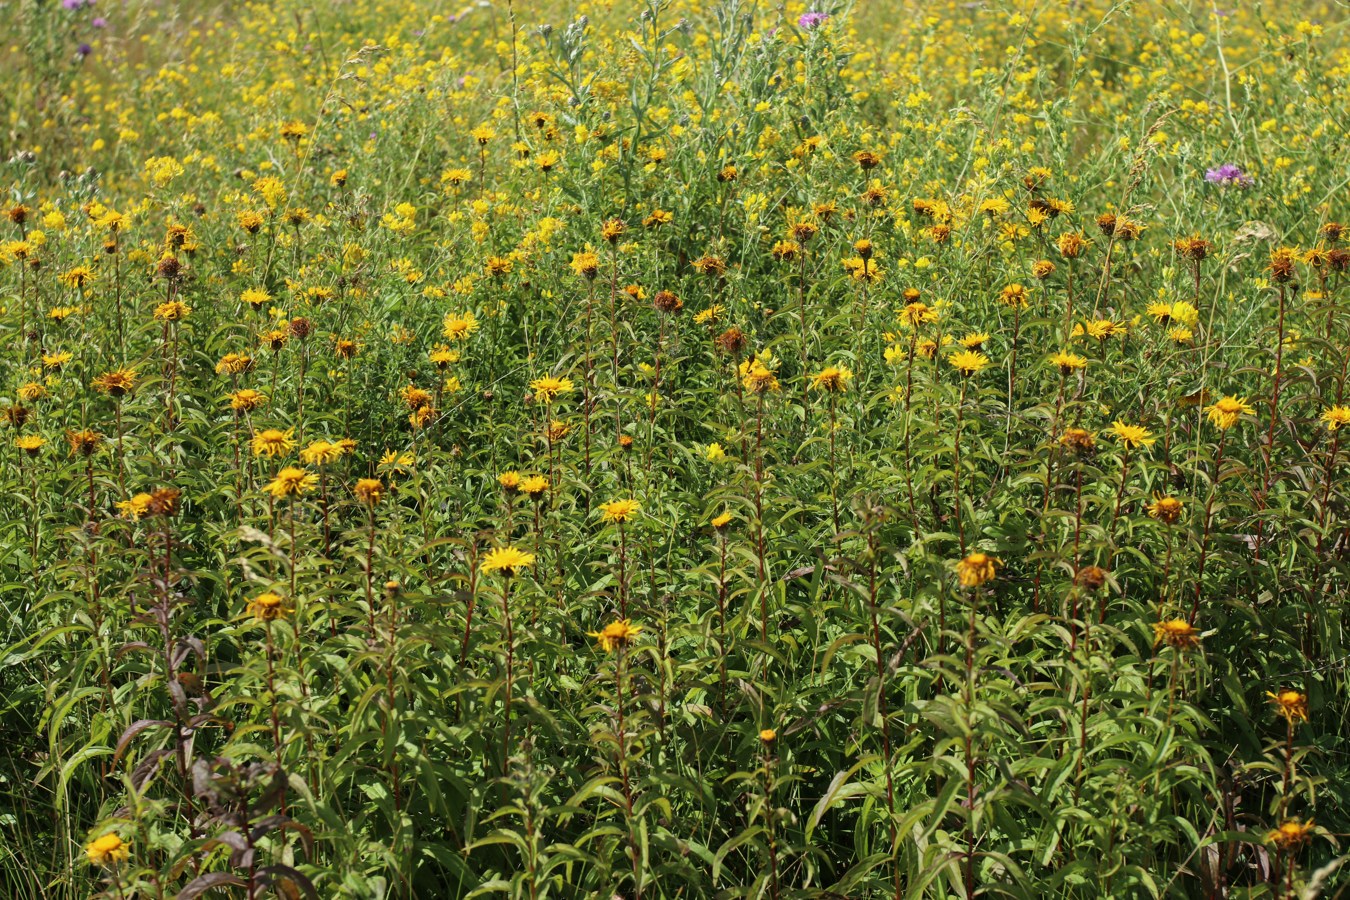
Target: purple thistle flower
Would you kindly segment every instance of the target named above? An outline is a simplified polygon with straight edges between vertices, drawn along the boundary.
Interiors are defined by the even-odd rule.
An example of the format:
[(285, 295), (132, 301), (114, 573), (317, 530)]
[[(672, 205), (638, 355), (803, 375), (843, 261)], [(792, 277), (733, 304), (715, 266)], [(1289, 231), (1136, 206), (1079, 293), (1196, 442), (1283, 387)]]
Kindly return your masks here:
[(1209, 183), (1226, 187), (1230, 186), (1247, 187), (1253, 185), (1253, 179), (1242, 171), (1240, 167), (1232, 163), (1225, 163), (1216, 168), (1208, 169), (1205, 174), (1205, 180)]
[(82, 43), (78, 45), (76, 53), (77, 52), (80, 57), (86, 57), (92, 53), (92, 47), (87, 43)]
[(809, 11), (800, 16), (798, 20), (798, 26), (803, 29), (808, 31), (813, 30), (822, 24), (830, 18), (829, 14), (816, 11)]
[(94, 17), (91, 21), (91, 26), (97, 29), (101, 29), (107, 27), (107, 20), (103, 17)]

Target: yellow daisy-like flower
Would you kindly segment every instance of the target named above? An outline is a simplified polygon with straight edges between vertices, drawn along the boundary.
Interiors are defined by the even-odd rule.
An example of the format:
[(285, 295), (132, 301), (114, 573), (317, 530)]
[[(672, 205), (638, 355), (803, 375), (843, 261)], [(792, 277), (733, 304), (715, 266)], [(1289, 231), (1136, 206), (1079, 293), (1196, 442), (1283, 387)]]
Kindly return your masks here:
[(1149, 516), (1166, 524), (1171, 525), (1178, 521), (1183, 510), (1183, 503), (1176, 498), (1168, 496), (1156, 497), (1154, 501), (1146, 505), (1146, 509)]
[(1237, 425), (1242, 416), (1254, 414), (1254, 410), (1245, 399), (1234, 396), (1224, 396), (1205, 410), (1210, 421), (1220, 429), (1226, 431)]
[(260, 594), (251, 600), (246, 607), (246, 612), (258, 621), (269, 622), (283, 618), (290, 612), (282, 597), (271, 591)]
[(634, 499), (621, 499), (605, 503), (600, 506), (603, 521), (610, 523), (623, 523), (628, 521), (640, 511), (640, 503)]
[(515, 493), (519, 491), (522, 480), (522, 476), (518, 471), (512, 470), (508, 470), (499, 474), (497, 479), (500, 486), (508, 493)]
[(86, 845), (85, 850), (86, 857), (91, 864), (105, 868), (113, 867), (129, 859), (129, 844), (116, 834), (111, 832), (98, 838)]
[(534, 565), (536, 558), (535, 554), (524, 551), (512, 546), (491, 549), (484, 557), (481, 564), (481, 568), (484, 573), (500, 572), (507, 577), (513, 577), (521, 570)]
[(845, 366), (830, 366), (811, 376), (811, 388), (818, 390), (822, 390), (829, 393), (842, 393), (847, 391), (848, 383), (853, 379), (853, 372)]
[(17, 437), (14, 442), (15, 447), (32, 457), (38, 454), (47, 441), (42, 436), (29, 434)]
[(600, 263), (598, 256), (592, 251), (582, 251), (574, 254), (569, 265), (574, 274), (589, 279), (594, 279), (598, 274)]
[(1080, 355), (1064, 351), (1058, 351), (1049, 358), (1048, 362), (1059, 369), (1061, 375), (1067, 376), (1075, 371), (1085, 368), (1088, 362), (1086, 358)]
[(250, 442), (251, 449), (254, 456), (273, 458), (289, 453), (296, 445), (292, 438), (293, 430), (266, 429), (255, 434)]
[(158, 321), (175, 322), (185, 319), (191, 312), (191, 307), (184, 303), (174, 300), (159, 305), (154, 309), (153, 318)]
[(899, 320), (910, 327), (917, 327), (923, 324), (934, 322), (939, 318), (939, 313), (923, 301), (915, 300), (906, 304), (898, 313)]
[(766, 744), (772, 744), (777, 738), (777, 734), (775, 729), (767, 728), (759, 731), (759, 737), (762, 742)]
[(1329, 431), (1334, 432), (1345, 426), (1350, 424), (1350, 406), (1337, 405), (1329, 408), (1321, 415), (1320, 419), (1326, 426)]
[(230, 406), (233, 410), (241, 412), (250, 412), (266, 402), (266, 397), (258, 391), (251, 389), (242, 389), (229, 395)]
[(124, 516), (134, 521), (140, 521), (149, 511), (152, 499), (151, 493), (141, 492), (126, 500), (117, 502), (116, 507)]
[(256, 309), (272, 301), (271, 295), (265, 290), (260, 288), (250, 288), (243, 291), (240, 296), (241, 301)]
[(745, 389), (751, 393), (760, 395), (779, 391), (781, 387), (776, 375), (757, 360), (752, 360), (744, 372), (743, 379)]
[(535, 500), (541, 499), (547, 491), (549, 487), (549, 483), (547, 478), (541, 475), (532, 475), (524, 479), (520, 484), (520, 492)]
[(725, 511), (712, 519), (711, 523), (714, 528), (720, 531), (726, 528), (732, 522), (734, 517), (731, 512)]
[(359, 478), (353, 489), (353, 493), (361, 503), (372, 507), (378, 504), (382, 498), (385, 490), (383, 483), (377, 478)]
[(459, 351), (453, 350), (443, 345), (438, 345), (429, 354), (429, 360), (439, 369), (443, 369), (460, 361), (461, 355)]
[(1306, 841), (1314, 829), (1313, 821), (1303, 822), (1296, 820), (1287, 820), (1267, 834), (1266, 840), (1274, 844), (1282, 850), (1288, 851), (1296, 848)]
[(1308, 709), (1308, 699), (1305, 694), (1291, 689), (1287, 689), (1277, 692), (1267, 692), (1267, 696), (1275, 707), (1277, 713), (1291, 724), (1297, 721), (1307, 722), (1309, 718)]
[(312, 443), (300, 451), (300, 459), (308, 465), (321, 465), (330, 464), (339, 460), (346, 453), (341, 445), (324, 440), (320, 440)]
[(115, 397), (125, 396), (133, 391), (137, 382), (137, 373), (129, 368), (107, 372), (94, 378), (91, 383), (92, 387), (97, 391)]
[(709, 444), (706, 449), (704, 454), (707, 461), (714, 464), (722, 462), (727, 458), (724, 449), (720, 443), (715, 442)]
[(949, 363), (958, 370), (963, 377), (969, 377), (978, 373), (991, 364), (990, 360), (985, 354), (972, 350), (960, 350), (948, 357)]
[(464, 341), (479, 328), (477, 320), (472, 312), (446, 314), (443, 324), (443, 333), (446, 338), (453, 341)]
[(1191, 649), (1198, 645), (1199, 639), (1199, 632), (1196, 628), (1184, 619), (1173, 619), (1154, 623), (1155, 644), (1165, 643), (1177, 650)]
[(568, 378), (560, 378), (553, 376), (543, 376), (532, 380), (529, 384), (529, 388), (533, 392), (535, 399), (546, 404), (552, 403), (558, 397), (570, 393), (574, 387), (573, 382)]
[(298, 497), (311, 490), (318, 484), (318, 476), (296, 467), (287, 466), (282, 468), (273, 480), (263, 489), (274, 497), (280, 499)]
[(89, 266), (76, 266), (60, 275), (58, 280), (65, 286), (77, 289), (81, 289), (94, 279), (94, 272)]
[(957, 577), (961, 586), (967, 588), (977, 588), (994, 579), (997, 573), (997, 568), (1002, 565), (1002, 561), (991, 555), (980, 552), (974, 552), (969, 554), (957, 564)]
[(589, 632), (588, 635), (596, 638), (600, 647), (607, 653), (626, 647), (633, 643), (637, 636), (642, 630), (642, 626), (634, 625), (627, 619), (621, 619), (611, 623), (598, 632)]
[(230, 352), (224, 355), (218, 362), (215, 368), (216, 373), (222, 375), (238, 375), (251, 370), (254, 364), (253, 358), (245, 353)]
[(1111, 427), (1110, 432), (1128, 449), (1136, 449), (1153, 445), (1157, 441), (1151, 432), (1141, 426), (1128, 424), (1118, 420)]

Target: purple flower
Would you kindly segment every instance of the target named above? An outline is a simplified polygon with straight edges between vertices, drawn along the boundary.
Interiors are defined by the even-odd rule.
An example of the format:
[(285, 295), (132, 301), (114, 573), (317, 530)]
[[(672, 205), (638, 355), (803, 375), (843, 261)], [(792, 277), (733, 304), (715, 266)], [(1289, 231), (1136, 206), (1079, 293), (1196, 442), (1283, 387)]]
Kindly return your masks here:
[(1230, 163), (1225, 163), (1216, 168), (1208, 169), (1205, 174), (1205, 180), (1209, 183), (1226, 187), (1229, 186), (1248, 187), (1253, 184), (1253, 179), (1244, 173), (1238, 165)]
[(799, 27), (805, 30), (813, 30), (822, 24), (830, 18), (829, 14), (815, 11), (809, 11), (800, 16), (798, 20)]
[(91, 21), (91, 26), (97, 29), (101, 29), (107, 27), (107, 20), (103, 17), (94, 17)]
[(92, 46), (86, 43), (82, 43), (78, 45), (76, 53), (77, 52), (80, 57), (86, 57), (92, 53)]
[(62, 7), (69, 11), (75, 11), (80, 9), (89, 4), (90, 0), (62, 0)]

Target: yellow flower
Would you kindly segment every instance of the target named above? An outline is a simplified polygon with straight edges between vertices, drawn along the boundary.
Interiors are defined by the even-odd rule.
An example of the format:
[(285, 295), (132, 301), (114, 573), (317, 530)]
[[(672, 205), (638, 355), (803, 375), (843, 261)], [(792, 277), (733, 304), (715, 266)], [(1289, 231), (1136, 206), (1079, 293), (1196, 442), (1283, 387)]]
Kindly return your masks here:
[(535, 399), (546, 404), (550, 404), (559, 396), (570, 393), (574, 386), (572, 381), (568, 378), (560, 378), (552, 376), (544, 376), (532, 380), (529, 384), (529, 388), (533, 392)]
[(1297, 820), (1287, 820), (1267, 834), (1266, 839), (1282, 850), (1293, 850), (1305, 842), (1314, 829), (1313, 821), (1303, 822)]
[(266, 397), (258, 391), (251, 389), (242, 389), (233, 393), (229, 397), (231, 408), (236, 411), (249, 412), (266, 402)]
[(273, 480), (263, 489), (278, 499), (298, 497), (306, 493), (318, 484), (318, 476), (299, 468), (287, 466), (281, 469)]
[(378, 504), (382, 498), (385, 489), (383, 483), (377, 478), (359, 478), (354, 486), (353, 493), (360, 502), (372, 507)]
[(520, 491), (533, 499), (538, 500), (547, 492), (549, 485), (548, 479), (541, 475), (534, 475), (525, 478), (520, 484)]
[(642, 629), (642, 626), (633, 625), (629, 619), (622, 619), (611, 623), (598, 632), (589, 632), (588, 635), (596, 638), (599, 645), (607, 653), (626, 647), (634, 641)]
[(1193, 648), (1198, 645), (1199, 633), (1197, 629), (1184, 619), (1172, 619), (1154, 623), (1155, 643), (1165, 643), (1177, 650)]
[(186, 318), (191, 313), (191, 307), (177, 300), (157, 305), (152, 316), (156, 320), (168, 322), (176, 322)]
[(453, 341), (462, 341), (467, 339), (472, 333), (478, 329), (478, 323), (472, 311), (463, 313), (451, 313), (446, 316), (443, 323), (443, 333), (446, 338)]
[(1220, 429), (1225, 431), (1237, 424), (1242, 416), (1253, 414), (1254, 410), (1245, 399), (1234, 396), (1224, 396), (1205, 410), (1210, 421)]
[(272, 458), (289, 453), (296, 445), (292, 438), (293, 430), (266, 429), (255, 434), (251, 441), (251, 451), (256, 456)]
[(1309, 720), (1307, 700), (1307, 695), (1294, 690), (1282, 690), (1277, 693), (1267, 692), (1267, 696), (1275, 706), (1276, 712), (1292, 725), (1296, 721), (1306, 722)]
[(960, 350), (948, 357), (949, 363), (958, 370), (963, 377), (969, 377), (978, 373), (992, 363), (985, 354), (971, 350)]
[(898, 313), (900, 320), (909, 327), (917, 327), (923, 324), (936, 321), (939, 317), (937, 311), (925, 303), (916, 299), (906, 304)]
[(628, 521), (640, 511), (640, 503), (633, 499), (621, 499), (605, 503), (600, 506), (603, 521), (610, 523), (623, 523)]
[(1127, 424), (1118, 420), (1112, 426), (1110, 430), (1124, 445), (1128, 449), (1136, 449), (1153, 445), (1156, 441), (1151, 432), (1141, 426)]
[(240, 295), (240, 301), (248, 304), (255, 309), (267, 303), (271, 302), (272, 297), (266, 290), (258, 288), (251, 288), (243, 291)]
[(1325, 423), (1328, 431), (1334, 432), (1343, 426), (1350, 425), (1350, 406), (1337, 405), (1329, 408), (1321, 415), (1321, 421)]
[[(999, 300), (1002, 304), (1016, 308), (1026, 308), (1029, 304), (1029, 296), (1025, 287), (1019, 283), (1012, 283), (1007, 285), (1000, 291)], [(1052, 272), (1054, 264), (1049, 264)]]
[(769, 728), (760, 730), (759, 737), (762, 742), (766, 744), (772, 744), (777, 738), (776, 730)]
[(335, 462), (345, 454), (341, 445), (323, 440), (319, 440), (312, 443), (300, 451), (300, 459), (307, 464), (314, 465), (323, 465)]
[(1183, 505), (1181, 501), (1173, 497), (1167, 496), (1156, 497), (1154, 501), (1146, 505), (1146, 509), (1149, 516), (1166, 524), (1171, 525), (1178, 521), (1183, 510)]
[(519, 570), (527, 568), (534, 565), (536, 558), (535, 554), (523, 551), (512, 546), (491, 549), (484, 557), (480, 567), (484, 573), (500, 572), (508, 578), (518, 574)]
[(754, 394), (771, 394), (781, 389), (775, 374), (756, 359), (752, 359), (745, 363), (741, 363), (741, 369), (744, 373), (745, 389)]
[(712, 526), (719, 531), (725, 529), (733, 520), (733, 515), (729, 511), (725, 511), (712, 519), (711, 522)]
[(117, 502), (116, 506), (123, 515), (134, 521), (138, 521), (148, 513), (152, 498), (151, 494), (142, 492), (124, 501)]
[(1063, 351), (1058, 351), (1049, 358), (1049, 363), (1057, 367), (1063, 376), (1067, 376), (1074, 371), (1085, 368), (1087, 364), (1087, 359), (1080, 355)]
[(129, 856), (129, 845), (116, 834), (111, 832), (98, 838), (86, 845), (85, 850), (86, 857), (91, 864), (106, 868), (114, 866), (127, 860)]
[(508, 470), (499, 474), (497, 479), (500, 486), (508, 493), (515, 493), (519, 491), (522, 480), (520, 473), (514, 470)]
[(569, 265), (575, 274), (590, 279), (594, 279), (598, 273), (600, 262), (596, 253), (589, 251), (582, 251), (574, 254)]
[(18, 387), (17, 394), (20, 400), (27, 403), (32, 403), (40, 400), (46, 397), (48, 392), (45, 386), (36, 382), (30, 382)]
[(87, 266), (77, 266), (59, 275), (59, 281), (66, 286), (78, 289), (83, 289), (94, 277), (93, 271)]
[(974, 552), (969, 554), (957, 564), (957, 574), (960, 585), (967, 588), (977, 588), (994, 579), (1002, 562), (997, 558), (981, 552)]
[(1199, 312), (1197, 308), (1187, 301), (1177, 301), (1170, 306), (1170, 319), (1184, 326), (1193, 326), (1198, 322)]
[(705, 451), (705, 458), (708, 462), (716, 464), (725, 460), (726, 456), (724, 449), (719, 442), (709, 443)]
[(1090, 431), (1080, 428), (1072, 427), (1066, 429), (1060, 438), (1060, 443), (1076, 453), (1087, 453), (1095, 449), (1095, 438)]
[(219, 360), (215, 368), (216, 374), (227, 375), (238, 375), (251, 370), (254, 364), (253, 358), (243, 353), (229, 352)]
[(848, 383), (853, 379), (853, 372), (844, 366), (829, 366), (812, 376), (811, 385), (813, 389), (821, 390), (831, 393), (841, 393), (846, 391)]
[(978, 207), (978, 211), (992, 218), (998, 217), (1007, 214), (1010, 209), (1010, 203), (1005, 198), (999, 197), (983, 200)]
[(289, 611), (281, 597), (274, 592), (264, 592), (251, 600), (246, 607), (246, 612), (254, 617), (258, 621), (269, 622), (285, 617)]
[(94, 378), (91, 385), (96, 391), (115, 397), (121, 397), (127, 395), (135, 388), (137, 380), (137, 373), (130, 369), (110, 371)]
[(18, 436), (14, 442), (16, 448), (26, 453), (30, 456), (35, 456), (45, 444), (47, 440), (39, 435), (30, 435)]

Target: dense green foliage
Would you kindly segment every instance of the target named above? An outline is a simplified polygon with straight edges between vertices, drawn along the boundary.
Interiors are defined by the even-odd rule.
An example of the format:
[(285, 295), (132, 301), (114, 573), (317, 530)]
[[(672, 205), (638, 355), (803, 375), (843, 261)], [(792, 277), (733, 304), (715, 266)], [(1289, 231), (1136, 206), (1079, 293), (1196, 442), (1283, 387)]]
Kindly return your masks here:
[(1343, 609), (1350, 552), (1346, 274), (1346, 9), (1335, 4), (902, 3), (776, 7), (747, 1), (475, 5), (453, 13), (421, 0), (343, 4), (8, 3), (5, 191), (0, 231), (0, 617), (0, 885), (16, 898), (371, 897), (1336, 897), (1350, 809)]

